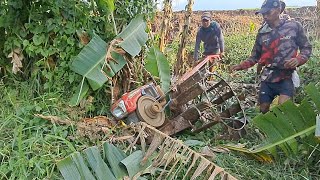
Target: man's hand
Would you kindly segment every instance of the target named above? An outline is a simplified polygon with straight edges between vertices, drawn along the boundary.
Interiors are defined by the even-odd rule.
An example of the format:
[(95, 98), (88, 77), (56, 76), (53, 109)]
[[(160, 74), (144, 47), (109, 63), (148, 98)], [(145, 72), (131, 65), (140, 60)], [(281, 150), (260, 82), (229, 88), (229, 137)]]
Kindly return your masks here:
[(291, 59), (286, 62), (285, 61), (284, 67), (287, 69), (294, 69), (295, 68), (300, 64), (298, 59), (297, 58), (293, 58)]
[(230, 70), (233, 71), (235, 71), (242, 70), (241, 65), (234, 65), (232, 66), (231, 66)]

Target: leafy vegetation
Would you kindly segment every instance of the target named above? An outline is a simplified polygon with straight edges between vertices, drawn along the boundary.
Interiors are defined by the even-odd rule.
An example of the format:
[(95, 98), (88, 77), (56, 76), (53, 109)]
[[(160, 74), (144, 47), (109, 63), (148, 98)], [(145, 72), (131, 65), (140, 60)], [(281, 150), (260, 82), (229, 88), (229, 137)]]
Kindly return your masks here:
[(242, 152), (247, 155), (254, 157), (261, 161), (272, 162), (273, 160), (278, 158), (279, 149), (287, 156), (297, 155), (299, 152), (299, 148), (304, 140), (308, 142), (308, 143), (316, 145), (315, 131), (316, 127), (316, 114), (320, 109), (320, 103), (319, 98), (320, 94), (319, 90), (312, 83), (305, 88), (310, 99), (305, 98), (298, 107), (291, 101), (288, 101), (276, 107), (273, 107), (270, 112), (256, 116), (252, 121), (253, 124), (266, 134), (267, 137), (266, 142), (257, 147), (249, 149), (241, 148), (233, 146), (226, 146), (227, 148)]
[[(0, 64), (0, 76), (6, 76), (13, 77), (18, 80), (29, 80), (33, 84), (32, 88), (41, 92), (71, 90), (75, 92), (81, 79), (77, 74), (70, 70), (72, 60), (89, 41), (93, 37), (94, 33), (98, 35), (108, 43), (117, 35), (114, 29), (121, 29), (135, 16), (143, 12), (151, 18), (154, 10), (154, 5), (153, 1), (149, 1), (145, 4), (138, 1), (115, 1), (112, 8), (113, 1), (78, 1), (74, 0), (68, 1), (36, 1), (14, 0), (6, 0), (0, 2), (0, 32), (1, 39), (0, 43), (3, 48), (1, 48), (0, 57), (2, 60)], [(22, 50), (24, 54), (24, 58), (22, 61), (21, 73), (13, 74), (11, 70), (12, 65), (6, 57), (16, 49)], [(111, 14), (113, 18), (109, 19)]]

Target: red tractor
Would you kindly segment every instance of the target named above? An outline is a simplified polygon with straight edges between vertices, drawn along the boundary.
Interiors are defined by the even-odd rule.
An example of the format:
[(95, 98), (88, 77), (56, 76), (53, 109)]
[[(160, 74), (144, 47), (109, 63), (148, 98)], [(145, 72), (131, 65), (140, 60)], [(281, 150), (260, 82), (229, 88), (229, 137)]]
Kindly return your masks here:
[[(111, 111), (114, 117), (118, 119), (126, 119), (127, 124), (143, 121), (169, 135), (172, 135), (189, 128), (194, 132), (199, 132), (212, 126), (218, 123), (224, 123), (229, 129), (238, 130), (242, 130), (246, 122), (246, 117), (237, 95), (228, 84), (218, 75), (214, 72), (212, 72), (212, 68), (216, 63), (221, 58), (217, 55), (208, 56), (190, 71), (183, 75), (171, 88), (168, 94), (164, 94), (160, 88), (153, 83), (145, 85), (125, 94), (117, 101), (112, 106)], [(171, 116), (167, 118), (164, 110), (169, 106)], [(169, 94), (169, 102), (164, 99)]]

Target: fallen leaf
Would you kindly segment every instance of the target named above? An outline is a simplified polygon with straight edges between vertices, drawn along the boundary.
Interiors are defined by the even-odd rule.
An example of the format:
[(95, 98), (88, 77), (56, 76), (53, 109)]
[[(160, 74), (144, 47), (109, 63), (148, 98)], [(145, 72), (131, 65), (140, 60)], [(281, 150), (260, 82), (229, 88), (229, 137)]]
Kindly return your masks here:
[(20, 48), (17, 48), (15, 49), (6, 57), (11, 58), (12, 58), (11, 63), (13, 64), (12, 71), (15, 74), (17, 74), (17, 72), (21, 72), (20, 68), (24, 67), (23, 66), (22, 64), (22, 60), (24, 59), (23, 53), (22, 53)]

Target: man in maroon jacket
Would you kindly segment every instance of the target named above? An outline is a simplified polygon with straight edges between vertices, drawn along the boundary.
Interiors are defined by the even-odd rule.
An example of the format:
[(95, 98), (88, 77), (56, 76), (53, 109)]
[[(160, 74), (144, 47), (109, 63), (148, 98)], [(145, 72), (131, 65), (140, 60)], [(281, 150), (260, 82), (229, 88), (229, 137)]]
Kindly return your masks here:
[(275, 96), (279, 95), (279, 104), (280, 104), (293, 97), (294, 93), (294, 86), (292, 80), (292, 73), (297, 67), (307, 62), (312, 52), (312, 47), (300, 23), (294, 20), (280, 19), (281, 8), (279, 0), (266, 0), (263, 4), (261, 8), (257, 13), (262, 14), (264, 20), (267, 24), (260, 29), (256, 38), (255, 44), (253, 48), (251, 56), (246, 60), (237, 65), (232, 66), (230, 70), (242, 70), (247, 69), (253, 66), (257, 63), (265, 67), (261, 76), (261, 82), (259, 95), (260, 109), (262, 113), (268, 112), (271, 104)]

